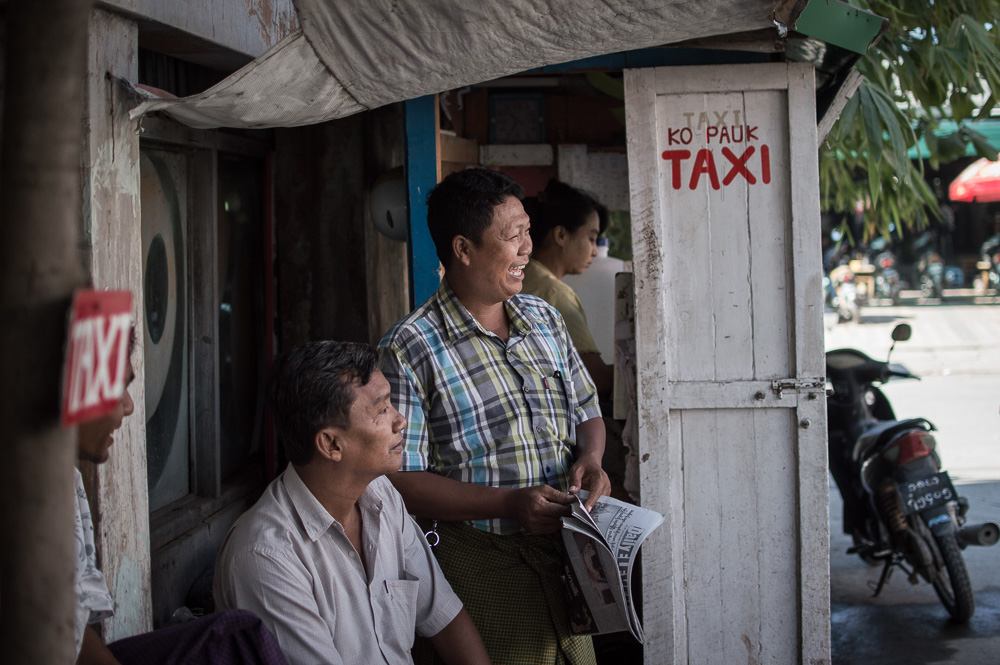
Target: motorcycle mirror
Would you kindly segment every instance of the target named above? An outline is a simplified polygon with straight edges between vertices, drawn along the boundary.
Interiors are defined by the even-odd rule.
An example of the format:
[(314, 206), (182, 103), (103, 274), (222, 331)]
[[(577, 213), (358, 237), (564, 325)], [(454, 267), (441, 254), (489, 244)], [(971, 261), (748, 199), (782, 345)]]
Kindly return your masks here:
[(895, 326), (892, 332), (891, 337), (894, 342), (910, 340), (912, 330), (910, 324), (902, 323)]

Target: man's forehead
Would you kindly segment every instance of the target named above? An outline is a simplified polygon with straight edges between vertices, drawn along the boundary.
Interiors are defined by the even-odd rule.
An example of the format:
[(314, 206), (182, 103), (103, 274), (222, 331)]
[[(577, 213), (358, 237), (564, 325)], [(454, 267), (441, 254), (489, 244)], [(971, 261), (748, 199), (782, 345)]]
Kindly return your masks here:
[(529, 223), (529, 218), (520, 201), (516, 197), (510, 196), (503, 202), (494, 207), (494, 212), (490, 224), (486, 230), (503, 229)]
[(380, 403), (390, 396), (390, 386), (381, 371), (377, 369), (373, 371), (368, 381), (364, 386), (360, 385), (360, 380), (355, 380), (354, 385), (355, 401), (365, 408), (369, 408)]

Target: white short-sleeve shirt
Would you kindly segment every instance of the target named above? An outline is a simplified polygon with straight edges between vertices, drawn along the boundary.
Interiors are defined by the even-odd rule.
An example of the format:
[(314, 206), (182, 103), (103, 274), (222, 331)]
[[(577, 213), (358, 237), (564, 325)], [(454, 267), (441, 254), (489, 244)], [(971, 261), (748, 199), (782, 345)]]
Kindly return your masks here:
[(257, 613), (276, 637), (290, 665), (383, 663), (409, 665), (414, 634), (431, 637), (447, 626), (463, 607), (444, 577), (420, 529), (406, 511), (401, 497), (384, 475), (371, 482), (359, 501), (362, 517), (362, 545), (368, 565), (368, 573), (340, 523), (327, 512), (302, 481), (291, 464), (285, 472), (270, 484), (259, 501), (232, 526), (217, 560), (213, 591), (218, 609), (243, 608)]

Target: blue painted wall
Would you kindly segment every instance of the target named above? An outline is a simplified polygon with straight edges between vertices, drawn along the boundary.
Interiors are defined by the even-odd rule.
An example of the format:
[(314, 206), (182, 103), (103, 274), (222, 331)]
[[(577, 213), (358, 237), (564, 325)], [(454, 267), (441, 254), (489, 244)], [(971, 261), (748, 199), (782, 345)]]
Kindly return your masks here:
[(428, 230), (426, 218), (427, 211), (426, 200), (428, 192), (437, 184), (437, 169), (435, 109), (436, 96), (431, 95), (405, 101), (406, 159), (406, 180), (408, 196), (409, 224), (409, 241), (408, 245), (411, 283), (410, 301), (411, 309), (425, 300), (437, 289), (439, 282), (438, 268), (439, 262)]

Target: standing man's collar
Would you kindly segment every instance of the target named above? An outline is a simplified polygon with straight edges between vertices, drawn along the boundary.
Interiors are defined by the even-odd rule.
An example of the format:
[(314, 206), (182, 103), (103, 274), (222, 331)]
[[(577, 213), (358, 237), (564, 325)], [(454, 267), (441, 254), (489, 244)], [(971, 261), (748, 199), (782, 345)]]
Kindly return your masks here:
[[(450, 286), (446, 276), (441, 280), (437, 293), (438, 301), (445, 328), (451, 342), (456, 342), (477, 332), (486, 335), (493, 336), (493, 334), (485, 329), (459, 300)], [(503, 302), (513, 329), (512, 336), (515, 330), (519, 336), (526, 336), (532, 332), (534, 317), (526, 310), (518, 294)]]

